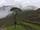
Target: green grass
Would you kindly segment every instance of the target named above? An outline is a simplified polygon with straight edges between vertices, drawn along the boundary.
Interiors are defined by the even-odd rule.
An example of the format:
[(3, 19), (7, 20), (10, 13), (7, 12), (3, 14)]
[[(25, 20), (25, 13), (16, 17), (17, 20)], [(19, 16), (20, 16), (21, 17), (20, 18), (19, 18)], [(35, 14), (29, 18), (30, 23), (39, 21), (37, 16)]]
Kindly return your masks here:
[(12, 26), (4, 28), (4, 29), (9, 30), (25, 30), (25, 28), (24, 27), (20, 25), (16, 25), (16, 29), (15, 26)]
[[(40, 30), (40, 26), (34, 24), (22, 22), (23, 25), (19, 24), (21, 25), (16, 25), (16, 29), (14, 25), (12, 26), (7, 27), (4, 29), (9, 30), (26, 30), (30, 28), (33, 30)], [(25, 27), (26, 25), (26, 29)], [(25, 26), (24, 27), (24, 25), (25, 25)]]
[(15, 28), (14, 27), (16, 26), (10, 26), (3, 28), (6, 30), (14, 30)]
[(40, 30), (40, 26), (38, 25), (33, 24), (29, 23), (22, 22), (24, 23), (22, 24), (26, 24), (24, 25), (29, 26), (34, 29), (39, 30)]

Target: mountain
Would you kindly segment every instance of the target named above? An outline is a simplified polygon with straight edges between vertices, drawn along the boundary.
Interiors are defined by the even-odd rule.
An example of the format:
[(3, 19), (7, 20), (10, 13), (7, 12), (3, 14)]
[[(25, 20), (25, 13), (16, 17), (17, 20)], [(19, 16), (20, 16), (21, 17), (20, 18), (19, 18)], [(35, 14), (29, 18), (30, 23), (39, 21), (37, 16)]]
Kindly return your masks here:
[(32, 22), (37, 23), (39, 23), (40, 25), (40, 8), (36, 9), (38, 10), (32, 11)]

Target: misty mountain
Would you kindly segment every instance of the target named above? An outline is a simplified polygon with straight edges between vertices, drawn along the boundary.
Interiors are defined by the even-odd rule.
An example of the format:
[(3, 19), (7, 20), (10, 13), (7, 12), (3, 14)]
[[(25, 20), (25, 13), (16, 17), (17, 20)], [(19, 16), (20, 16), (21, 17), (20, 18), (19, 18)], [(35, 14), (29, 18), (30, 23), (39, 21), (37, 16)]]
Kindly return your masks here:
[(0, 18), (4, 18), (5, 17), (11, 13), (13, 12), (10, 11), (11, 7), (12, 6), (2, 6), (4, 7), (0, 7)]

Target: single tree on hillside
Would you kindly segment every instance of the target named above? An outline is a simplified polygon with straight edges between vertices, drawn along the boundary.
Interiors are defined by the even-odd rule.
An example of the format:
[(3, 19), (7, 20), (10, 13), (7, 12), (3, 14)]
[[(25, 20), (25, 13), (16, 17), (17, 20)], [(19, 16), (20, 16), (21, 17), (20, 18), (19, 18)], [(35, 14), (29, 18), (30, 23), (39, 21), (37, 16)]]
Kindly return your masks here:
[(10, 11), (14, 11), (15, 13), (14, 18), (15, 24), (14, 22), (15, 26), (16, 28), (16, 22), (17, 24), (16, 20), (16, 17), (19, 12), (21, 12), (21, 9), (16, 7), (14, 7), (10, 9)]

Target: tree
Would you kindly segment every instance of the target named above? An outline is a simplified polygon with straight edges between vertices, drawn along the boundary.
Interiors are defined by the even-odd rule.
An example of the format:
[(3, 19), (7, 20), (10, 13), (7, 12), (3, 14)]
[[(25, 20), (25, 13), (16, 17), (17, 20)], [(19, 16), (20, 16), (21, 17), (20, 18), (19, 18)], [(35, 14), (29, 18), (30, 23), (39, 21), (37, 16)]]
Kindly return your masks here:
[(16, 17), (19, 12), (21, 12), (21, 9), (16, 7), (14, 7), (10, 9), (10, 11), (14, 11), (15, 13), (14, 18), (15, 24), (14, 22), (16, 28)]

